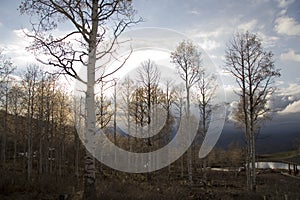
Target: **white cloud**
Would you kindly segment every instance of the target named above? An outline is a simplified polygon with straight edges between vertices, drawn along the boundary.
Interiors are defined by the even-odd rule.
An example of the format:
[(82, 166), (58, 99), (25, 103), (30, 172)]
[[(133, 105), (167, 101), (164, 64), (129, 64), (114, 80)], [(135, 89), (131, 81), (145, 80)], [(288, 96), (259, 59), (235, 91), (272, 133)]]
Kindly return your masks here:
[(289, 5), (291, 4), (296, 0), (277, 0), (278, 6), (280, 8), (285, 8)]
[(287, 13), (287, 9), (282, 9), (279, 14), (281, 16), (285, 15)]
[(289, 96), (288, 99), (288, 101), (295, 101), (295, 97), (293, 96)]
[[(294, 102), (300, 101), (300, 85), (296, 83), (290, 84), (287, 86), (281, 85), (277, 83), (276, 86), (277, 84), (278, 89), (270, 96), (270, 100), (268, 103), (268, 107), (272, 109), (270, 110), (277, 112), (277, 113), (290, 112), (291, 106)], [(298, 112), (298, 109), (296, 109), (295, 112)]]
[(284, 84), (284, 81), (280, 80), (276, 80), (275, 82), (275, 86), (280, 86)]
[(221, 46), (222, 45), (214, 40), (205, 39), (205, 41), (204, 39), (201, 43), (200, 41), (199, 44), (203, 49), (208, 51), (213, 50)]
[(250, 1), (254, 4), (260, 4), (267, 3), (271, 0), (252, 0)]
[(196, 28), (191, 29), (186, 32), (186, 34), (190, 37), (195, 41), (196, 41), (199, 46), (205, 50), (208, 51), (214, 50), (222, 46), (222, 42), (220, 42), (220, 39), (225, 36), (223, 35), (227, 33), (230, 32), (222, 27), (220, 27), (212, 30), (204, 31), (203, 32), (203, 28), (199, 27), (194, 27)]
[(275, 31), (276, 30), (278, 34), (283, 34), (291, 36), (294, 35), (300, 35), (300, 24), (293, 18), (285, 16), (283, 16), (276, 19)]
[(287, 106), (286, 108), (281, 111), (277, 112), (280, 114), (295, 113), (300, 112), (300, 100), (296, 101), (295, 101)]
[(300, 99), (300, 85), (296, 83), (291, 83), (293, 84), (289, 84), (289, 86), (285, 88), (282, 88), (278, 89), (276, 93), (280, 96), (295, 96), (295, 97)]
[(187, 12), (190, 14), (197, 15), (201, 14), (200, 13), (200, 12), (196, 10), (191, 10)]
[(280, 59), (285, 60), (293, 61), (298, 62), (300, 62), (300, 54), (295, 53), (295, 51), (291, 49), (289, 51), (280, 55)]
[(24, 40), (25, 36), (24, 32), (28, 32), (28, 30), (26, 29), (19, 29), (17, 30), (13, 30), (12, 33), (13, 41), (12, 39), (9, 43), (5, 43), (1, 44), (0, 45), (4, 47), (4, 50), (7, 55), (13, 59), (13, 63), (17, 66), (23, 66), (27, 64), (28, 63), (32, 63), (36, 62), (35, 57), (25, 49), (29, 44), (31, 40), (28, 39)]
[(193, 28), (195, 29), (191, 29), (186, 33), (190, 36), (197, 38), (217, 38), (223, 35), (223, 34), (227, 31), (222, 28), (217, 28), (213, 30), (209, 31), (202, 31), (201, 28)]
[(262, 39), (262, 44), (266, 47), (274, 47), (279, 39), (279, 37), (268, 35), (264, 34), (266, 33), (261, 32), (257, 32), (258, 36)]
[(252, 20), (248, 22), (244, 23), (243, 23), (238, 26), (238, 30), (245, 31), (251, 31), (255, 28), (257, 24), (257, 20), (255, 19)]
[(209, 54), (209, 57), (213, 59), (217, 59), (218, 57), (218, 56), (213, 54)]

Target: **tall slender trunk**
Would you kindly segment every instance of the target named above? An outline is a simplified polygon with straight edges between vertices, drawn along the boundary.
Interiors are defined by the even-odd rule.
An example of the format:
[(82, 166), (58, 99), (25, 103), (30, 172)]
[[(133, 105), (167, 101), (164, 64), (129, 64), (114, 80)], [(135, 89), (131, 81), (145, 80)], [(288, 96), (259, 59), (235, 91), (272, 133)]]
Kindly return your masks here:
[[(148, 79), (147, 92), (147, 113), (148, 111), (147, 118), (147, 136), (148, 134), (147, 143), (147, 147), (148, 145), (147, 151), (150, 152), (152, 151), (151, 145), (152, 147), (150, 135), (151, 127), (150, 128), (151, 122), (151, 115), (152, 111), (151, 98), (152, 97), (151, 92), (151, 84), (149, 80)], [(148, 170), (147, 177), (147, 181), (150, 181), (151, 179), (151, 174), (149, 173), (149, 169), (151, 166), (153, 161), (151, 159), (150, 153), (148, 156), (148, 161), (147, 166)]]
[[(255, 134), (253, 118), (253, 112), (254, 112), (253, 108), (251, 108), (250, 111), (250, 134), (251, 147), (250, 145), (251, 151), (251, 187), (251, 191), (255, 191), (256, 189), (256, 166), (255, 164), (256, 160), (255, 155), (256, 157), (255, 142)], [(253, 97), (250, 97), (250, 105), (252, 106), (253, 104)]]
[(27, 107), (28, 115), (28, 128), (27, 149), (28, 147), (27, 156), (27, 179), (30, 180), (31, 180), (32, 168), (32, 132), (32, 123), (34, 111), (34, 97), (35, 89), (34, 91), (35, 83), (35, 77), (32, 77), (33, 80), (28, 80), (32, 83), (29, 84), (29, 91), (28, 98), (29, 96), (28, 103), (28, 109)]
[(252, 163), (252, 186), (251, 190), (254, 191), (256, 190), (256, 157), (255, 142), (255, 136), (254, 131), (251, 136), (252, 146), (252, 161), (251, 159)]
[(242, 80), (242, 92), (243, 110), (244, 118), (245, 132), (245, 136), (247, 149), (246, 152), (247, 152), (246, 159), (246, 184), (248, 189), (250, 189), (252, 188), (251, 179), (251, 169), (250, 165), (251, 159), (251, 138), (249, 128), (249, 124), (248, 107), (249, 105), (248, 101), (249, 99), (247, 98), (246, 91), (246, 67), (244, 55), (242, 54), (242, 76), (241, 74)]
[(16, 165), (17, 149), (17, 141), (18, 133), (17, 129), (18, 129), (17, 115), (15, 111), (14, 120), (14, 149), (13, 158), (13, 162), (14, 170), (16, 169)]
[(27, 151), (27, 179), (29, 180), (31, 179), (32, 167), (32, 122), (31, 113), (30, 116), (28, 118), (28, 131), (27, 146), (28, 150)]
[[(180, 98), (179, 107), (179, 118), (180, 122), (182, 119), (182, 115), (183, 111), (182, 110), (183, 104), (183, 100), (184, 99)], [(184, 153), (181, 157), (181, 178), (183, 178), (184, 174), (184, 155), (185, 155)]]
[[(128, 90), (126, 95), (127, 111), (127, 131), (128, 135), (127, 144), (129, 151), (132, 152), (133, 150), (130, 140), (131, 138), (131, 131), (130, 116), (130, 94)], [(131, 160), (131, 156), (128, 156), (128, 161), (127, 159), (128, 165), (129, 166), (131, 162), (134, 162)]]
[(17, 146), (18, 130), (18, 106), (17, 108), (18, 100), (18, 95), (19, 94), (15, 93), (14, 100), (14, 150), (13, 159), (14, 169), (16, 169), (16, 165), (17, 151)]
[(40, 100), (39, 105), (40, 103), (39, 114), (39, 120), (38, 120), (40, 132), (39, 137), (39, 172), (42, 176), (43, 170), (43, 139), (45, 130), (44, 123), (44, 90), (45, 82), (44, 77), (42, 77), (41, 88), (41, 95), (39, 99)]
[(43, 170), (43, 153), (42, 148), (43, 146), (42, 139), (40, 136), (39, 141), (39, 172), (42, 176)]
[[(89, 67), (88, 72), (88, 82), (86, 94), (86, 105), (87, 109), (86, 128), (85, 127), (86, 135), (92, 135), (92, 137), (95, 133), (95, 123), (96, 121), (94, 105), (94, 93), (95, 69), (90, 69)], [(97, 198), (96, 197), (96, 187), (95, 183), (96, 179), (95, 172), (95, 162), (94, 158), (92, 154), (86, 150), (85, 161), (85, 174), (84, 181), (85, 179), (84, 188), (84, 194), (83, 199), (88, 200)], [(91, 50), (91, 52), (95, 52), (95, 50)], [(94, 54), (96, 53), (92, 53), (90, 54)], [(94, 141), (90, 141), (88, 142), (92, 142)], [(95, 62), (94, 65), (95, 67)]]
[(61, 157), (60, 161), (61, 159), (60, 166), (60, 176), (64, 176), (65, 170), (65, 143), (64, 139), (65, 141), (64, 136), (62, 141), (61, 148)]
[(14, 147), (13, 160), (13, 164), (15, 170), (16, 168), (16, 164), (17, 150), (17, 137), (14, 137)]
[(251, 177), (250, 170), (250, 142), (248, 138), (249, 138), (248, 134), (246, 137), (246, 155), (245, 159), (246, 157), (245, 162), (246, 162), (245, 164), (246, 180), (246, 185), (247, 189), (250, 189), (250, 175)]
[[(117, 145), (118, 145), (117, 140), (117, 120), (116, 122), (117, 114), (117, 83), (115, 80), (114, 91), (114, 107), (113, 120), (114, 136), (114, 144)], [(117, 162), (116, 149), (114, 149), (114, 161), (116, 165)]]
[[(45, 117), (46, 118), (45, 129), (44, 128), (45, 132), (45, 138), (46, 136), (44, 147), (45, 145), (44, 156), (44, 171), (47, 175), (49, 172), (49, 135), (48, 135), (50, 131), (50, 127), (49, 129), (50, 123), (50, 105), (49, 101), (50, 100), (46, 101), (46, 111), (47, 109), (46, 113), (47, 113)], [(47, 98), (49, 97), (48, 95)]]
[[(58, 149), (54, 148), (54, 137), (55, 127), (56, 129), (55, 125), (56, 121), (55, 122), (54, 111), (54, 105), (51, 105), (51, 127), (49, 143), (49, 148), (50, 146), (49, 153), (50, 155), (48, 156), (50, 157), (49, 160), (49, 173), (52, 174), (53, 172), (53, 168), (54, 160), (58, 160), (56, 159), (54, 154), (56, 150)], [(53, 84), (53, 88), (52, 91), (54, 95), (54, 88), (55, 88)], [(53, 104), (53, 100), (51, 100), (51, 104)]]
[(59, 143), (55, 148), (56, 150), (55, 149), (55, 154), (54, 158), (55, 156), (54, 169), (55, 171), (54, 172), (56, 176), (56, 180), (57, 178), (60, 174), (59, 173), (59, 169), (61, 158), (61, 148)]
[(49, 172), (49, 139), (47, 139), (46, 138), (45, 145), (44, 159), (45, 159), (44, 165), (45, 173), (48, 174)]
[[(255, 138), (254, 115), (255, 110), (254, 105), (254, 97), (253, 84), (252, 69), (252, 65), (249, 60), (251, 56), (250, 55), (247, 55), (248, 74), (249, 90), (249, 95), (248, 93), (249, 99), (249, 120), (250, 136), (249, 140), (251, 145), (250, 144), (251, 152), (250, 150), (251, 156), (250, 154), (251, 160), (251, 183), (250, 187), (251, 191), (255, 191), (256, 189), (256, 176), (255, 157)], [(247, 53), (248, 54), (248, 50)]]
[[(86, 102), (87, 115), (86, 120), (86, 127), (85, 129), (86, 135), (92, 135), (92, 136), (96, 133), (95, 126), (96, 122), (95, 105), (95, 95), (94, 91), (95, 79), (96, 52), (97, 43), (98, 23), (99, 22), (98, 15), (98, 0), (92, 0), (92, 24), (90, 36), (88, 63), (87, 72), (87, 79)], [(86, 200), (93, 200), (97, 198), (96, 189), (95, 162), (94, 158), (90, 152), (86, 151), (85, 162), (84, 190), (83, 199)], [(93, 141), (88, 141), (91, 142)]]
[[(207, 129), (206, 125), (207, 121), (206, 122), (207, 117), (206, 102), (205, 93), (206, 92), (202, 91), (202, 118), (203, 134), (203, 140), (206, 136), (207, 130), (205, 129)], [(206, 169), (207, 165), (206, 161), (207, 162), (206, 158), (203, 158), (203, 178), (202, 176), (204, 184), (207, 184), (207, 171)]]
[[(193, 180), (192, 163), (192, 147), (189, 147), (187, 152), (188, 166), (188, 175), (189, 183), (192, 184), (193, 184)], [(186, 84), (187, 100), (187, 122), (190, 123), (190, 87), (187, 82)], [(191, 140), (190, 127), (189, 123), (187, 127), (188, 141), (190, 141)], [(188, 80), (187, 78), (186, 80)]]
[(114, 135), (114, 142), (116, 146), (117, 144), (117, 124), (116, 120), (117, 114), (117, 90), (116, 92), (117, 87), (117, 83), (115, 81), (114, 90), (114, 108), (113, 119)]
[(8, 127), (7, 126), (8, 109), (8, 81), (6, 81), (5, 90), (5, 110), (3, 124), (4, 122), (4, 130), (2, 134), (1, 151), (1, 159), (3, 166), (6, 162), (6, 144)]
[(1, 149), (1, 161), (3, 165), (6, 163), (6, 147), (7, 131), (7, 114), (5, 111), (4, 118), (4, 130), (2, 134)]
[[(24, 142), (23, 147), (23, 154), (24, 152), (23, 157), (22, 163), (23, 167), (22, 165), (22, 170), (25, 176), (26, 174), (26, 158), (27, 160), (26, 149), (27, 149), (26, 142)], [(24, 141), (26, 141), (26, 139), (24, 136)]]
[(77, 179), (78, 177), (79, 179), (79, 142), (78, 133), (76, 127), (74, 127), (75, 131), (74, 129), (74, 149), (75, 147), (74, 151), (75, 149), (74, 162), (74, 173)]

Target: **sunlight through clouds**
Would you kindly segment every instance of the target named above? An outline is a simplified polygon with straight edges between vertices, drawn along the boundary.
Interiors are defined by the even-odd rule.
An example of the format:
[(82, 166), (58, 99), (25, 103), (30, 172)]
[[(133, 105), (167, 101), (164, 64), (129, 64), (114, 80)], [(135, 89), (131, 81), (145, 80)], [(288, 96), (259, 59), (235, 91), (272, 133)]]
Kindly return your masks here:
[(207, 51), (216, 49), (217, 48), (221, 46), (222, 45), (214, 40), (204, 39), (203, 41), (199, 42), (199, 44), (203, 49)]
[(300, 35), (300, 24), (293, 18), (285, 16), (281, 16), (283, 17), (279, 17), (276, 21), (275, 29), (277, 32), (277, 33), (281, 34), (290, 35), (288, 36)]
[(32, 63), (36, 63), (37, 62), (33, 54), (29, 53), (26, 49), (26, 48), (29, 44), (31, 40), (30, 39), (24, 40), (25, 36), (24, 32), (28, 32), (28, 29), (24, 28), (26, 29), (21, 29), (13, 30), (12, 33), (13, 37), (14, 35), (14, 40), (7, 44), (2, 44), (0, 45), (4, 47), (4, 52), (12, 58), (13, 58), (13, 60), (14, 64), (21, 67), (21, 66), (25, 67), (24, 64)]
[(238, 26), (238, 30), (245, 31), (252, 31), (257, 25), (257, 21), (258, 20), (254, 19), (250, 21), (242, 24)]

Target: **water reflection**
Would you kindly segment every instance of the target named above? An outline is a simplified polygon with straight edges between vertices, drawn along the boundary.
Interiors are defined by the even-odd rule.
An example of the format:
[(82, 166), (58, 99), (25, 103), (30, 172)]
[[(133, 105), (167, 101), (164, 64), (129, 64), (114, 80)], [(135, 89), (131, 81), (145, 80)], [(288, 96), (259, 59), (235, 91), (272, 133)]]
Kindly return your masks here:
[[(287, 163), (275, 162), (256, 162), (256, 168), (261, 169), (284, 169), (288, 170), (289, 168), (288, 169), (288, 165)], [(297, 166), (297, 169), (300, 169), (300, 166)], [(294, 167), (291, 164), (290, 168)]]

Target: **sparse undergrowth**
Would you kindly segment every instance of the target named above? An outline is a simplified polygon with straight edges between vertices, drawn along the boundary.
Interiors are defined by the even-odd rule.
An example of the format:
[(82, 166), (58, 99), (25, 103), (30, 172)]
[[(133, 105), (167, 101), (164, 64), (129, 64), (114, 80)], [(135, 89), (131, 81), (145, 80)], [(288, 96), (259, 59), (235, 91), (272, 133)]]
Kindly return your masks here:
[[(133, 199), (150, 200), (169, 199), (173, 200), (182, 199), (220, 199), (224, 200), (235, 199), (291, 199), (295, 200), (300, 198), (299, 190), (300, 186), (300, 180), (284, 176), (276, 171), (265, 171), (257, 176), (257, 192), (248, 192), (245, 188), (245, 179), (243, 173), (211, 171), (208, 174), (208, 181), (206, 186), (201, 181), (201, 176), (200, 171), (196, 177), (194, 183), (191, 187), (187, 181), (187, 177), (182, 177), (173, 171), (171, 178), (168, 178), (166, 169), (152, 173), (149, 180), (145, 174), (130, 174), (108, 170), (105, 170), (104, 176), (98, 177), (97, 182), (98, 195), (99, 199), (106, 199), (116, 200)], [(69, 199), (75, 200), (80, 199), (82, 192), (82, 181), (71, 176), (66, 176), (60, 178), (53, 174), (52, 176), (43, 176), (39, 179), (34, 179), (30, 182), (26, 181), (26, 176), (21, 172), (15, 172), (1, 168), (0, 191), (0, 199), (14, 199), (18, 200), (25, 199), (35, 199), (50, 200), (59, 199), (59, 195), (65, 195)]]

